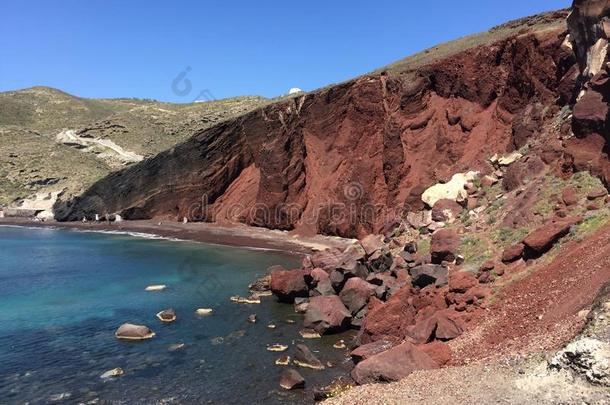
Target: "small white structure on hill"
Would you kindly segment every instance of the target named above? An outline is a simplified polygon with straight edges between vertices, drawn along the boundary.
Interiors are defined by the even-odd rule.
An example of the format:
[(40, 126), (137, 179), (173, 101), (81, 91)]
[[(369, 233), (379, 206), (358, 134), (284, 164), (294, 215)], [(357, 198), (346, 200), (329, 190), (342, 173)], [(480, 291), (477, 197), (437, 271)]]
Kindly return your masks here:
[(288, 95), (290, 95), (302, 93), (305, 92), (302, 89), (294, 87), (289, 90)]

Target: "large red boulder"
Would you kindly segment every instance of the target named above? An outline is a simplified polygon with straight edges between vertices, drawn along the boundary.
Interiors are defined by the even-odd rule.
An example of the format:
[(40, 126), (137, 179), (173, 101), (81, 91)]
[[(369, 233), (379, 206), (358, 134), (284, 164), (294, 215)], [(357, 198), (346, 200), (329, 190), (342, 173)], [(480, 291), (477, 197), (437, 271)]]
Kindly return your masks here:
[(314, 296), (319, 295), (334, 295), (335, 291), (332, 285), (329, 274), (325, 270), (318, 268), (316, 268), (311, 271), (310, 278), (311, 279), (310, 284), (311, 288), (310, 295)]
[(395, 345), (391, 341), (385, 340), (380, 340), (360, 346), (351, 352), (350, 355), (355, 364), (360, 362), (380, 353), (390, 349)]
[(562, 200), (566, 206), (572, 206), (577, 204), (579, 200), (579, 197), (578, 192), (575, 187), (571, 186), (570, 186), (563, 188), (562, 195)]
[(335, 295), (329, 296), (319, 296), (311, 298), (304, 319), (304, 327), (316, 330), (319, 334), (340, 332), (349, 328), (351, 319), (351, 314), (341, 301), (339, 297)]
[(445, 341), (454, 339), (462, 334), (463, 330), (453, 313), (449, 310), (436, 311), (432, 316), (417, 323), (409, 328), (408, 334), (416, 344), (421, 344), (430, 342), (436, 339)]
[(383, 241), (383, 236), (379, 235), (368, 235), (360, 241), (360, 243), (365, 251), (367, 256), (370, 256), (376, 252), (382, 249), (385, 245)]
[(455, 256), (460, 244), (460, 239), (458, 234), (452, 229), (440, 229), (432, 235), (430, 251), (432, 263), (440, 264), (444, 261), (451, 262), (455, 261)]
[(406, 335), (407, 327), (414, 322), (417, 310), (413, 304), (413, 299), (415, 294), (409, 286), (406, 286), (397, 291), (387, 302), (383, 303), (373, 298), (369, 306), (369, 311), (362, 324), (358, 338), (359, 344), (365, 344), (379, 340), (385, 339), (395, 342), (401, 341)]
[(326, 250), (317, 252), (311, 255), (310, 260), (313, 267), (321, 268), (329, 272), (339, 267), (342, 263), (344, 259), (343, 252), (336, 248), (326, 249)]
[(443, 366), (447, 364), (451, 361), (452, 357), (452, 353), (449, 345), (443, 342), (437, 341), (432, 342), (418, 347), (435, 361), (439, 366)]
[(309, 297), (309, 290), (305, 278), (310, 275), (310, 270), (278, 270), (280, 269), (271, 271), (271, 290), (274, 295), (276, 295), (279, 301), (289, 303), (293, 303), (295, 298), (300, 297)]
[(453, 273), (449, 277), (449, 292), (464, 293), (479, 283), (475, 276), (471, 273), (462, 271)]
[(361, 279), (354, 276), (347, 281), (339, 295), (343, 303), (354, 316), (357, 313), (366, 306), (370, 299), (375, 293), (376, 286)]
[(389, 350), (378, 354), (358, 363), (351, 373), (352, 377), (357, 384), (364, 384), (368, 383), (397, 381), (406, 377), (413, 372), (419, 370), (425, 370), (438, 368), (438, 364), (429, 356), (423, 351), (411, 343), (405, 342)]
[(514, 262), (522, 257), (525, 247), (524, 243), (519, 243), (508, 247), (503, 251), (502, 256), (502, 261), (506, 263)]
[(538, 254), (543, 253), (550, 249), (557, 240), (566, 235), (569, 231), (571, 226), (579, 222), (582, 219), (573, 217), (565, 218), (549, 223), (539, 228), (531, 233), (523, 240), (523, 244), (528, 248)]

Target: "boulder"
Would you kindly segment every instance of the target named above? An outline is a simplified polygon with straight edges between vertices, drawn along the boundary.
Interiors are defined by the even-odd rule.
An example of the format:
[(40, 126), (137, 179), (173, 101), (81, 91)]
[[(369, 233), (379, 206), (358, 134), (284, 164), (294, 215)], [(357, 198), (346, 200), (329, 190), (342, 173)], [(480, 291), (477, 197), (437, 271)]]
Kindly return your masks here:
[(565, 188), (564, 188), (562, 192), (562, 196), (561, 196), (563, 203), (567, 206), (571, 206), (576, 205), (579, 201), (578, 191), (577, 191), (575, 187), (569, 186)]
[(523, 244), (528, 248), (538, 254), (546, 252), (559, 239), (567, 234), (570, 230), (571, 226), (579, 222), (581, 218), (563, 218), (547, 224), (530, 233), (523, 241)]
[(334, 295), (335, 291), (332, 285), (329, 274), (326, 271), (319, 268), (314, 268), (311, 272), (310, 276), (312, 281), (310, 283), (311, 288), (310, 292), (310, 296), (323, 295)]
[(290, 390), (297, 389), (305, 387), (305, 380), (296, 370), (292, 369), (287, 369), (282, 372), (280, 379), (280, 385), (283, 389)]
[(368, 235), (360, 241), (360, 243), (365, 252), (367, 256), (369, 256), (381, 249), (385, 246), (382, 235)]
[(163, 310), (156, 314), (156, 316), (159, 320), (163, 322), (168, 323), (172, 322), (176, 320), (176, 314), (175, 310), (170, 308), (170, 309)]
[(451, 361), (452, 357), (452, 353), (449, 345), (443, 342), (437, 341), (432, 342), (418, 347), (436, 362), (441, 367), (447, 364)]
[(460, 244), (460, 236), (452, 229), (440, 229), (432, 235), (430, 250), (432, 263), (439, 264), (444, 261), (451, 262), (455, 261), (455, 256)]
[(308, 347), (302, 344), (297, 344), (296, 346), (294, 358), (293, 363), (301, 367), (309, 368), (317, 370), (322, 370), (325, 368), (321, 361), (314, 355)]
[(409, 286), (405, 286), (395, 293), (384, 303), (375, 298), (371, 298), (368, 313), (362, 324), (357, 340), (361, 344), (365, 344), (384, 339), (398, 342), (404, 338), (407, 326), (414, 323), (417, 310), (412, 303), (415, 293)]
[(522, 257), (525, 247), (524, 243), (518, 243), (508, 247), (503, 251), (502, 256), (502, 261), (506, 263), (514, 262)]
[(432, 222), (432, 212), (428, 210), (424, 210), (417, 212), (409, 212), (407, 215), (407, 221), (410, 226), (415, 229), (419, 229), (428, 227)]
[(391, 349), (394, 345), (391, 341), (385, 340), (380, 340), (373, 342), (360, 346), (349, 353), (355, 364), (367, 359), (387, 350)]
[(438, 222), (442, 222), (453, 223), (459, 216), (463, 209), (463, 207), (454, 200), (446, 199), (442, 199), (435, 203), (432, 209), (432, 220)]
[(340, 332), (349, 328), (351, 318), (351, 314), (337, 295), (330, 296), (320, 296), (311, 298), (304, 319), (304, 326), (316, 330), (319, 334)]
[(304, 276), (311, 274), (308, 270), (274, 270), (271, 274), (271, 291), (277, 297), (280, 302), (293, 303), (295, 298), (300, 297), (309, 297), (309, 290)]
[(478, 175), (478, 173), (472, 171), (467, 173), (459, 173), (454, 175), (449, 182), (437, 184), (425, 190), (421, 197), (422, 201), (429, 207), (433, 207), (437, 201), (444, 199), (449, 199), (460, 203), (465, 201), (468, 196), (465, 186), (467, 183), (473, 181)]
[(478, 284), (476, 277), (471, 273), (462, 271), (463, 272), (455, 272), (449, 276), (449, 280), (448, 283), (450, 292), (463, 293), (467, 291)]
[(331, 284), (335, 291), (340, 291), (343, 287), (346, 281), (347, 281), (345, 276), (342, 272), (337, 270), (333, 270), (330, 274), (329, 276)]
[(424, 352), (411, 343), (405, 342), (391, 349), (373, 356), (358, 363), (351, 373), (352, 377), (357, 384), (364, 384), (368, 383), (397, 381), (406, 377), (413, 372), (419, 370), (425, 370), (438, 368), (438, 364)]
[(367, 305), (371, 296), (375, 294), (375, 285), (369, 283), (359, 278), (354, 277), (348, 280), (339, 295), (342, 302), (352, 315), (354, 315)]
[(115, 335), (118, 339), (131, 340), (143, 340), (152, 338), (156, 335), (151, 329), (146, 326), (142, 325), (138, 325), (126, 323), (119, 327), (115, 333)]
[(311, 255), (310, 258), (311, 263), (314, 268), (321, 268), (328, 271), (331, 271), (337, 268), (342, 264), (344, 260), (344, 256), (342, 251), (336, 248), (331, 248), (323, 251), (317, 252)]
[(297, 297), (299, 298), (295, 298), (294, 305), (294, 309), (296, 313), (299, 313), (304, 314), (307, 310), (309, 306), (309, 299), (307, 298), (303, 298)]
[(438, 287), (442, 287), (448, 283), (448, 268), (435, 264), (423, 264), (412, 268), (409, 272), (411, 276), (413, 286), (421, 288), (424, 288), (429, 285), (434, 285)]
[(424, 344), (432, 341), (436, 339), (445, 341), (454, 339), (462, 334), (463, 330), (453, 315), (449, 310), (442, 310), (436, 312), (430, 317), (420, 321), (408, 329), (408, 334), (416, 344)]
[(496, 177), (488, 175), (486, 175), (481, 178), (481, 186), (489, 188), (490, 187), (491, 187), (498, 182), (498, 179)]
[(608, 193), (606, 189), (604, 188), (600, 188), (593, 190), (587, 194), (587, 199), (590, 200), (594, 200), (606, 197)]
[(406, 243), (403, 250), (408, 253), (413, 254), (417, 253), (418, 247), (418, 246), (416, 241), (411, 241), (407, 243)]

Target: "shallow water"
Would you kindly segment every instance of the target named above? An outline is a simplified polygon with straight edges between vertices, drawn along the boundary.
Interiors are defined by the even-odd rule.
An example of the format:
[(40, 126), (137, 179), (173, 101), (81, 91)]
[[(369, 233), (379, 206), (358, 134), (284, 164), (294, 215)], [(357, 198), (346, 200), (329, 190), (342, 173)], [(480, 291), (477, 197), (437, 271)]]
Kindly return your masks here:
[[(247, 295), (247, 285), (273, 264), (294, 265), (300, 260), (287, 254), (192, 243), (60, 230), (0, 227), (0, 403), (104, 403), (149, 404), (154, 403), (201, 404), (311, 403), (311, 391), (285, 392), (277, 385), (282, 368), (273, 363), (282, 353), (267, 352), (266, 346), (275, 342), (290, 345), (303, 341), (298, 334), (301, 316), (294, 313), (291, 306), (276, 303), (272, 297), (264, 297), (261, 305), (238, 305), (228, 299), (234, 295)], [(341, 336), (304, 341), (325, 362), (329, 361), (338, 366), (323, 372), (299, 368), (310, 388), (330, 382), (333, 378), (344, 373), (345, 352), (331, 347)], [(154, 339), (142, 342), (121, 342), (114, 337), (115, 329), (125, 322), (149, 325), (157, 334)], [(178, 321), (164, 325), (154, 317), (157, 312), (172, 307), (177, 311)], [(99, 375), (115, 367), (122, 367), (126, 373), (122, 377), (104, 381)], [(143, 288), (152, 284), (167, 284), (167, 291), (146, 293)], [(214, 315), (200, 318), (193, 312), (198, 308), (214, 308)], [(184, 342), (184, 349), (170, 352), (169, 346)], [(258, 323), (247, 323), (248, 314), (257, 313)], [(269, 321), (276, 323), (277, 329), (266, 328)], [(295, 324), (288, 324), (285, 319), (295, 319)]]

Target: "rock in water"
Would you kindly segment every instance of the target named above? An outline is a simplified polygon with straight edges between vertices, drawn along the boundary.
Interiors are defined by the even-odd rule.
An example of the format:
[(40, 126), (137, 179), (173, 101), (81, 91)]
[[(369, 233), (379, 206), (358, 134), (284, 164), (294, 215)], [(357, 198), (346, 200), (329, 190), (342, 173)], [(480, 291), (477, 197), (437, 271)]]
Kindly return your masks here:
[(341, 332), (349, 327), (351, 319), (351, 314), (337, 295), (330, 296), (319, 296), (311, 298), (305, 315), (304, 326), (316, 330), (319, 334)]
[(106, 379), (112, 378), (120, 376), (124, 374), (124, 372), (122, 368), (118, 367), (107, 371), (100, 376), (100, 378), (105, 379)]
[(165, 285), (150, 285), (145, 288), (145, 291), (153, 292), (162, 291), (166, 289), (168, 287)]
[(201, 308), (196, 310), (196, 314), (200, 316), (208, 316), (212, 314), (213, 313), (213, 309), (203, 308)]
[(308, 347), (302, 344), (296, 345), (296, 349), (293, 362), (297, 365), (302, 367), (309, 368), (317, 370), (322, 370), (325, 368), (321, 361), (314, 355)]
[(281, 374), (280, 381), (280, 386), (285, 389), (288, 390), (303, 388), (305, 387), (305, 380), (296, 370), (292, 369), (287, 369)]
[(350, 355), (355, 364), (372, 357), (378, 354), (386, 351), (392, 348), (395, 345), (391, 342), (386, 340), (380, 340), (360, 346), (351, 352)]
[(152, 338), (156, 335), (151, 329), (146, 326), (142, 325), (138, 325), (126, 323), (119, 327), (115, 333), (115, 336), (120, 339), (129, 340), (144, 340)]
[(358, 363), (351, 373), (352, 378), (359, 384), (397, 381), (406, 377), (414, 371), (432, 369), (438, 368), (438, 364), (433, 360), (424, 352), (411, 343), (405, 342), (398, 346), (384, 352), (380, 353)]
[(311, 271), (303, 270), (281, 270), (273, 270), (271, 274), (271, 290), (280, 302), (294, 303), (295, 298), (299, 297), (303, 298), (308, 297), (309, 293), (308, 287), (305, 281), (305, 276), (309, 275)]
[(176, 320), (176, 314), (175, 310), (170, 308), (170, 309), (163, 310), (156, 314), (156, 316), (159, 320), (163, 322), (168, 323), (172, 322)]

